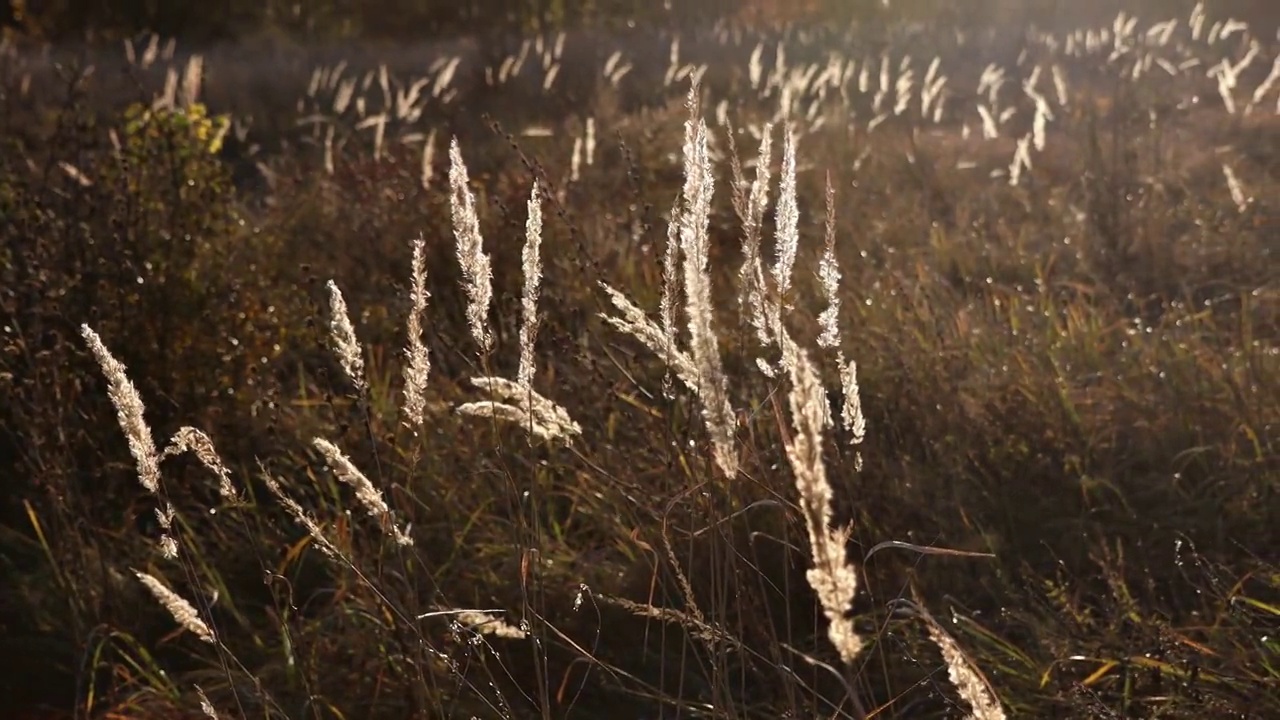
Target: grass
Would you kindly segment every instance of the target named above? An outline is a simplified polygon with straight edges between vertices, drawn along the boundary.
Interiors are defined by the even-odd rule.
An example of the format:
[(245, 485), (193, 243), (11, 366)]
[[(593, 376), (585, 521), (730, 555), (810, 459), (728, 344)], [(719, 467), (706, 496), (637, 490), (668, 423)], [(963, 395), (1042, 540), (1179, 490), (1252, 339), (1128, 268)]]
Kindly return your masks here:
[(720, 31), (599, 49), (593, 61), (559, 64), (553, 37), (514, 50), (507, 76), (406, 48), (395, 67), (291, 57), (268, 83), (247, 58), (136, 53), (123, 72), (82, 72), (15, 45), (4, 50), (0, 175), (0, 467), (7, 478), (0, 545), (9, 591), (0, 604), (0, 689), (19, 706), (82, 717), (570, 717), (1269, 717), (1280, 714), (1279, 452), (1280, 87), (1265, 84), (1277, 50), (1271, 28), (1231, 29), (1210, 9), (1169, 29), (1143, 18), (1117, 40), (1098, 34), (930, 36), (871, 51), (829, 29), (792, 33), (781, 61), (773, 43)]

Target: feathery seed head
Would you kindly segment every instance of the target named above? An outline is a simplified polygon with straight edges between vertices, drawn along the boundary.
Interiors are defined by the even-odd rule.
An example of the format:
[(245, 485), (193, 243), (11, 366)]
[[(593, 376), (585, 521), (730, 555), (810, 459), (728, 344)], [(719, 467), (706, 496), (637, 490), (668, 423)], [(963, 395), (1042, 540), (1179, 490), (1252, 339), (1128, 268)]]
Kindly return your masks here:
[(842, 419), (842, 424), (845, 430), (850, 434), (852, 444), (861, 444), (865, 438), (866, 430), (866, 421), (863, 413), (857, 374), (857, 366), (856, 361), (851, 360), (845, 363), (842, 355), (840, 361), (841, 370), (840, 375), (841, 387), (843, 396)]
[(455, 618), (458, 623), (469, 628), (475, 632), (486, 635), (509, 639), (524, 639), (528, 636), (525, 630), (489, 613), (480, 611), (464, 611), (456, 614)]
[(96, 332), (87, 325), (81, 325), (81, 333), (108, 381), (108, 395), (116, 410), (119, 424), (126, 437), (130, 451), (135, 459), (140, 483), (150, 493), (159, 494), (159, 460), (150, 429), (144, 418), (144, 406), (140, 395), (127, 375), (125, 366), (113, 357)]
[(350, 319), (345, 301), (339, 288), (333, 280), (329, 280), (326, 286), (330, 294), (330, 337), (333, 344), (335, 353), (345, 373), (359, 393), (363, 393), (367, 388), (364, 372), (364, 364), (361, 347), (356, 338), (354, 328)]
[(269, 490), (285, 508), (288, 513), (306, 530), (314, 542), (324, 554), (332, 560), (339, 560), (343, 557), (336, 548), (323, 533), (320, 527), (298, 503), (287, 495), (277, 479), (264, 471), (262, 475), (262, 480)]
[(179, 429), (171, 439), (169, 448), (164, 451), (164, 456), (175, 455), (185, 452), (192, 452), (203, 466), (215, 474), (219, 481), (219, 494), (227, 503), (238, 503), (240, 499), (231, 481), (231, 473), (222, 461), (208, 435), (197, 428), (186, 426)]
[(739, 302), (756, 333), (760, 344), (767, 346), (771, 342), (766, 318), (765, 281), (761, 252), (761, 231), (764, 215), (768, 205), (769, 184), (771, 179), (771, 154), (773, 127), (771, 123), (766, 123), (762, 131), (754, 178), (751, 185), (744, 214), (743, 263), (739, 272)]
[(137, 577), (180, 626), (192, 633), (207, 643), (215, 643), (216, 639), (214, 633), (200, 617), (195, 608), (186, 600), (171, 590), (154, 577), (144, 572), (134, 571)]
[(426, 278), (424, 238), (420, 235), (413, 241), (412, 278), (410, 298), (411, 306), (407, 321), (406, 363), (403, 371), (405, 384), (404, 389), (405, 399), (403, 409), (407, 423), (413, 426), (421, 426), (425, 423), (426, 385), (431, 369), (428, 348), (422, 341), (423, 323), (427, 301), (430, 295), (426, 288)]
[(797, 196), (796, 165), (796, 136), (794, 128), (788, 123), (784, 137), (782, 170), (777, 208), (777, 258), (772, 272), (779, 296), (785, 297), (791, 286), (791, 277), (796, 259), (798, 247), (798, 224), (799, 220)]
[(563, 407), (541, 395), (531, 388), (499, 377), (480, 377), (471, 379), (471, 383), (479, 389), (489, 392), (496, 399), (462, 404), (455, 411), (462, 415), (488, 418), (510, 422), (520, 425), (536, 437), (545, 440), (563, 439), (567, 441), (582, 433), (581, 428)]
[(521, 386), (530, 388), (535, 369), (534, 349), (538, 326), (537, 306), (543, 269), (540, 254), (542, 223), (541, 202), (538, 183), (534, 181), (528, 203), (528, 216), (526, 226), (526, 242), (522, 252), (522, 260), (524, 279), (524, 290), (522, 298), (523, 322), (520, 331), (520, 359), (518, 369), (518, 380)]
[(487, 319), (492, 296), (492, 275), (489, 257), (482, 250), (482, 238), (474, 197), (468, 186), (468, 172), (462, 157), (458, 141), (455, 136), (451, 141), (450, 152), (451, 166), (449, 176), (451, 192), (451, 214), (457, 245), (457, 254), (464, 278), (468, 302), (467, 317), (471, 333), (482, 353), (487, 354), (491, 349), (493, 340)]
[(395, 524), (393, 514), (383, 498), (382, 494), (336, 445), (322, 438), (313, 438), (313, 444), (322, 454), (339, 479), (354, 489), (358, 501), (370, 516), (377, 518), (384, 523), (384, 530), (399, 544), (408, 546), (413, 544), (412, 538), (398, 528)]
[(603, 320), (623, 334), (632, 336), (652, 352), (663, 358), (681, 381), (691, 390), (697, 392), (698, 372), (691, 357), (668, 340), (667, 332), (656, 323), (649, 319), (644, 310), (637, 306), (621, 292), (605, 283), (601, 283), (601, 286), (620, 315), (616, 316), (601, 314)]
[(817, 342), (819, 346), (827, 348), (837, 347), (840, 342), (840, 333), (838, 319), (840, 307), (839, 284), (841, 276), (835, 252), (835, 192), (828, 172), (826, 180), (826, 209), (827, 213), (825, 245), (817, 273), (827, 307), (818, 317), (820, 335)]
[(195, 686), (202, 713), (211, 720), (220, 720), (221, 716), (216, 710), (204, 691), (199, 686)]
[(929, 635), (941, 652), (944, 662), (948, 669), (948, 677), (962, 699), (969, 704), (973, 711), (970, 717), (974, 720), (1004, 720), (1006, 716), (1002, 706), (988, 682), (952, 636), (943, 629), (933, 617), (926, 617)]
[(698, 114), (699, 106), (697, 100), (698, 84), (695, 80), (691, 85), (688, 103), (690, 117), (686, 122), (684, 151), (685, 177), (680, 233), (686, 306), (691, 352), (698, 375), (698, 393), (701, 399), (703, 415), (712, 439), (715, 463), (726, 478), (733, 478), (737, 475), (738, 463), (735, 441), (736, 415), (731, 405), (714, 327), (711, 276), (708, 268), (710, 243), (708, 231), (714, 182), (708, 147), (708, 134), (705, 122)]
[(852, 606), (857, 591), (857, 576), (846, 552), (847, 531), (832, 529), (832, 504), (833, 492), (826, 475), (822, 449), (822, 436), (827, 416), (825, 393), (816, 369), (804, 351), (779, 327), (778, 332), (784, 355), (783, 365), (789, 370), (792, 388), (789, 397), (794, 434), (786, 446), (786, 453), (795, 475), (800, 505), (808, 533), (814, 565), (805, 576), (815, 592), (829, 622), (828, 637), (847, 664), (862, 650), (863, 642), (853, 629), (846, 615)]

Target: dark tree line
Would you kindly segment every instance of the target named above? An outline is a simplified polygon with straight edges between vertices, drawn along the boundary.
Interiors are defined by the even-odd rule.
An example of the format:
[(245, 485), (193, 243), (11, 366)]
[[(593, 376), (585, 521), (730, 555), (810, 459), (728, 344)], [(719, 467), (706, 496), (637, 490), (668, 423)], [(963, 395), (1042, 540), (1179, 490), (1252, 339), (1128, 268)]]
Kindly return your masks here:
[(454, 33), (480, 34), (550, 30), (582, 25), (624, 26), (629, 24), (669, 26), (734, 15), (750, 4), (750, 0), (488, 0), (0, 0), (0, 25), (49, 41), (89, 38), (108, 40), (148, 32), (195, 41), (219, 41), (263, 33), (278, 33), (308, 39), (359, 37), (405, 40)]
[[(150, 32), (191, 42), (220, 41), (273, 33), (301, 40), (352, 38), (411, 40), (461, 34), (480, 37), (556, 30), (579, 26), (683, 28), (718, 19), (731, 19), (755, 26), (817, 20), (833, 24), (892, 18), (940, 24), (1019, 25), (1030, 22), (1059, 27), (1106, 22), (1121, 8), (1150, 18), (1184, 15), (1196, 0), (891, 0), (887, 4), (880, 0), (0, 0), (0, 27), (44, 40), (110, 40)], [(1265, 25), (1275, 23), (1280, 15), (1279, 0), (1208, 0), (1210, 11), (1216, 16), (1230, 16)]]

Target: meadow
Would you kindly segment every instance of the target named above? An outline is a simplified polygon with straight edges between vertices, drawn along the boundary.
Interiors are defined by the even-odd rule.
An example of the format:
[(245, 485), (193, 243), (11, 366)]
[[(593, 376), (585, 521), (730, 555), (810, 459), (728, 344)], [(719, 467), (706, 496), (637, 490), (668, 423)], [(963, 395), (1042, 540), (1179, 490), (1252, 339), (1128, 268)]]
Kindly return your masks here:
[(643, 29), (536, 34), (501, 45), (456, 38), (415, 44), (297, 45), (273, 38), (195, 49), (153, 34), (108, 47), (42, 45), (9, 37), (0, 48), (0, 513), (0, 698), (31, 717), (166, 718), (1242, 718), (1280, 718), (1280, 28), (1238, 21), (1204, 3), (1179, 16), (1129, 15), (1079, 28), (898, 23), (887, 30), (798, 24), (764, 32), (727, 21), (674, 34)]

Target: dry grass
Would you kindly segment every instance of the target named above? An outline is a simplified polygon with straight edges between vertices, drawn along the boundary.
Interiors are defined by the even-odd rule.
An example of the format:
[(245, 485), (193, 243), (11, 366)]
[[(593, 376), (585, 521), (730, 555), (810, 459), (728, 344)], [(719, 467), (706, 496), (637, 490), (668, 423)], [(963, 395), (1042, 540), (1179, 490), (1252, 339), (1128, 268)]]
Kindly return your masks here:
[[(546, 37), (489, 74), (507, 85), (479, 90), (452, 79), (468, 66), (441, 61), (416, 85), (392, 70), (323, 68), (300, 85), (303, 102), (249, 133), (288, 151), (257, 155), (270, 188), (234, 187), (235, 149), (213, 156), (196, 132), (164, 125), (138, 143), (89, 79), (60, 107), (30, 88), (30, 60), (12, 54), (4, 78), (40, 108), (0, 143), (0, 388), (0, 467), (17, 480), (4, 498), (0, 549), (14, 589), (0, 606), (4, 656), (42, 659), (0, 667), (0, 690), (16, 699), (93, 716), (164, 717), (762, 717), (1267, 717), (1279, 713), (1280, 517), (1280, 390), (1279, 194), (1265, 142), (1280, 90), (1266, 83), (1277, 48), (1251, 29), (1208, 43), (1212, 13), (1175, 31), (1138, 25), (1004, 42), (980, 39), (934, 64), (901, 51), (831, 60), (830, 36), (793, 37), (785, 59), (765, 45), (724, 39), (724, 59), (690, 42), (649, 64), (642, 53), (575, 68)], [(219, 95), (217, 59), (172, 62), (159, 107)], [(447, 186), (433, 182), (437, 133), (450, 133)], [(1200, 61), (1199, 72), (1160, 76), (1167, 59)], [(592, 85), (594, 104), (562, 93)]]

